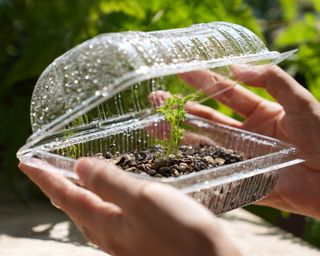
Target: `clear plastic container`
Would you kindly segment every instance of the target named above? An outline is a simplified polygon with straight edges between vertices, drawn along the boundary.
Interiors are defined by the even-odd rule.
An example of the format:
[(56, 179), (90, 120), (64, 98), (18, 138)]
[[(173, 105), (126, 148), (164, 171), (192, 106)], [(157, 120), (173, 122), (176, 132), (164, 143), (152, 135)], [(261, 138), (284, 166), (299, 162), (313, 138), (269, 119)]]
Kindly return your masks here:
[[(245, 28), (234, 24), (218, 22), (213, 23), (195, 25), (188, 28), (144, 33), (140, 32), (132, 32), (105, 34), (92, 39), (72, 49), (54, 61), (41, 75), (34, 90), (31, 105), (31, 119), (33, 134), (17, 154), (18, 158), (27, 165), (39, 166), (39, 161), (32, 161), (36, 158), (41, 159), (41, 169), (59, 173), (76, 181), (78, 178), (73, 169), (76, 159), (82, 156), (92, 156), (98, 153), (115, 152), (125, 153), (132, 150), (142, 150), (152, 147), (167, 133), (169, 128), (147, 98), (154, 91), (163, 90), (181, 94), (196, 92), (199, 96), (198, 100), (204, 104), (209, 97), (221, 95), (236, 84), (229, 65), (245, 64), (254, 65), (274, 65), (293, 53), (270, 52), (256, 35)], [(276, 170), (303, 161), (295, 156), (295, 147), (274, 139), (210, 122), (189, 114), (183, 125), (188, 138), (192, 138), (192, 144), (204, 142), (221, 146), (242, 153), (247, 161), (193, 173), (184, 176), (159, 179), (133, 174), (138, 177), (170, 184), (195, 197), (217, 214), (255, 201), (266, 195), (274, 185), (277, 177)], [(182, 81), (176, 74), (187, 72), (210, 70), (233, 81), (224, 86), (215, 81), (210, 81), (198, 88), (191, 87)], [(185, 140), (181, 143), (191, 144), (190, 140)]]

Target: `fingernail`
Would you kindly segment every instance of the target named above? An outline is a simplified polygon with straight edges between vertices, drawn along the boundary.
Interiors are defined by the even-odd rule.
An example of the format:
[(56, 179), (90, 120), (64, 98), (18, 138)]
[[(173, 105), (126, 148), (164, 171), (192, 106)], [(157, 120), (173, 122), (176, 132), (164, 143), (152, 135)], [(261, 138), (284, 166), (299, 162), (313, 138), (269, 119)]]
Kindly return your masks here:
[(93, 166), (92, 160), (88, 159), (82, 159), (80, 160), (79, 160), (75, 167), (76, 171), (79, 176), (79, 177), (82, 181), (86, 181)]

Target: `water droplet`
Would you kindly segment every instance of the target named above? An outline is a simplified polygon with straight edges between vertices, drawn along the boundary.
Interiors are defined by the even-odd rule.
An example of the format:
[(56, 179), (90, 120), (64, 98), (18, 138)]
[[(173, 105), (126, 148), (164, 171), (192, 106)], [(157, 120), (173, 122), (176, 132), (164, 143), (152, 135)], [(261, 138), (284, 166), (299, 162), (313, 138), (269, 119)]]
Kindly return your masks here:
[[(169, 33), (156, 36), (145, 33), (130, 32), (123, 34), (112, 34), (104, 35), (86, 42), (54, 61), (39, 80), (32, 103), (32, 115), (35, 119), (33, 126), (36, 130), (51, 122), (59, 115), (77, 107), (91, 107), (84, 101), (94, 95), (96, 90), (102, 90), (105, 86), (107, 90), (102, 93), (98, 92), (95, 94), (107, 97), (120, 87), (115, 86), (123, 79), (131, 79), (132, 77), (126, 75), (138, 72), (146, 78), (153, 74), (149, 71), (159, 70), (163, 74), (174, 72), (177, 67), (182, 67), (186, 64), (199, 65), (204, 64), (199, 62), (208, 58), (210, 49), (210, 57), (219, 58), (242, 55), (246, 53), (255, 54), (264, 49), (257, 39), (240, 27), (229, 27), (215, 24), (200, 27), (197, 33), (184, 34), (179, 31), (173, 36)], [(128, 93), (114, 97), (117, 102), (100, 106), (100, 112), (96, 115), (100, 118), (106, 118), (119, 114), (125, 114), (131, 111), (139, 112), (150, 106), (145, 97), (149, 92), (165, 88), (167, 80), (152, 79), (148, 86), (148, 91), (144, 91), (143, 83), (135, 85), (130, 93), (131, 100), (127, 99)], [(201, 29), (206, 29), (203, 35)], [(88, 123), (95, 117), (90, 117)]]

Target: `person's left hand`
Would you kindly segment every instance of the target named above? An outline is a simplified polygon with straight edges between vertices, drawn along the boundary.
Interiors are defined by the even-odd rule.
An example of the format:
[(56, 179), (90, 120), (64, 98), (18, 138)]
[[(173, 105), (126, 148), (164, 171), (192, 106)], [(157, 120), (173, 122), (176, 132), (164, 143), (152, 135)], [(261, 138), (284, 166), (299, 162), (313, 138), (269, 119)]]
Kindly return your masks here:
[(172, 187), (158, 183), (153, 183), (133, 178), (113, 165), (101, 160), (85, 158), (78, 161), (75, 168), (86, 189), (78, 186), (61, 176), (26, 166), (21, 163), (19, 166), (28, 177), (37, 184), (48, 197), (65, 212), (70, 216), (77, 226), (89, 240), (107, 252), (113, 255), (151, 255), (155, 256), (184, 255), (205, 255), (234, 256), (241, 254), (219, 227), (215, 218), (206, 208), (187, 196)]

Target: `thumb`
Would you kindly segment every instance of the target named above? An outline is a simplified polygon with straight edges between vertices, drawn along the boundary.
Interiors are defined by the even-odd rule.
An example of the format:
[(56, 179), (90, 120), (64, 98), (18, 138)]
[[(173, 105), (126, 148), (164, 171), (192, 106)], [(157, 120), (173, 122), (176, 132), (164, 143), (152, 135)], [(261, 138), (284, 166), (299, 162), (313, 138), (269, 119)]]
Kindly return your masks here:
[(130, 201), (131, 203), (141, 188), (146, 182), (141, 180), (136, 179), (130, 176), (120, 169), (114, 165), (105, 161), (92, 158), (81, 158), (76, 164), (75, 169), (86, 188), (90, 190), (96, 194), (104, 200), (114, 203), (119, 206), (123, 209), (130, 207)]

